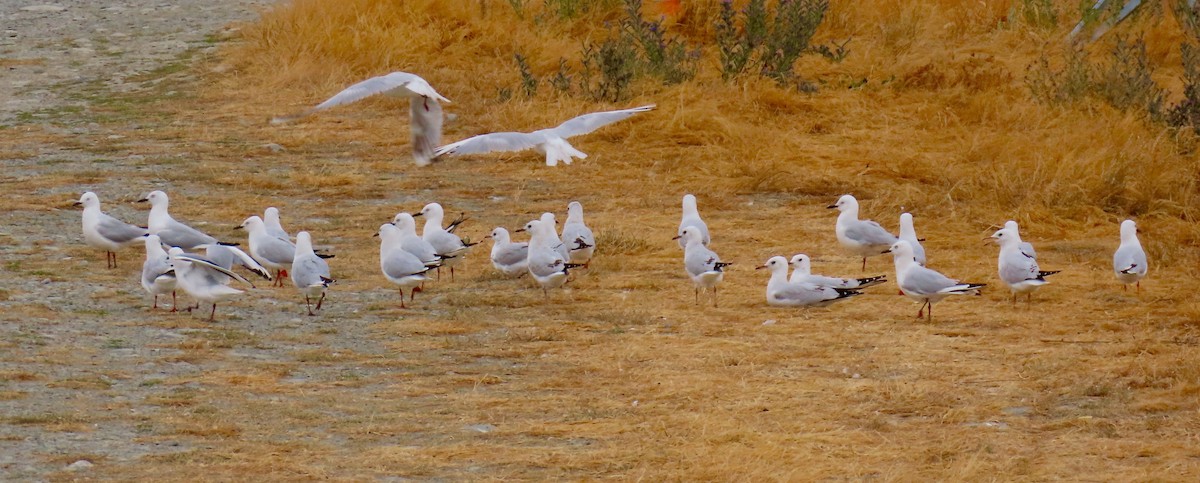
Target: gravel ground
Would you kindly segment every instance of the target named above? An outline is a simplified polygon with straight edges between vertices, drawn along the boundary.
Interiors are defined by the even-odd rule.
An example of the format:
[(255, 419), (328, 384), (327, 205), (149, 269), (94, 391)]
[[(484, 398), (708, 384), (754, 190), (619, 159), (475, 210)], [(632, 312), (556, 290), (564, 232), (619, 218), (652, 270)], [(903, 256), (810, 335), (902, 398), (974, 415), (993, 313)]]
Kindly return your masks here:
[[(111, 288), (126, 285), (127, 273), (102, 275), (110, 283), (80, 284), (53, 272), (31, 273), (29, 267), (47, 259), (68, 259), (60, 250), (78, 243), (77, 234), (47, 228), (79, 214), (68, 210), (10, 210), (3, 214), (3, 280), (0, 284), (0, 332), (4, 341), (0, 354), (0, 481), (44, 480), (62, 472), (85, 472), (96, 466), (185, 449), (174, 441), (136, 443), (138, 411), (152, 410), (127, 404), (151, 395), (162, 378), (198, 371), (190, 362), (169, 359), (174, 349), (154, 347), (167, 342), (185, 340), (192, 328), (149, 329), (133, 327), (137, 312), (109, 310), (113, 303), (136, 292)], [(261, 0), (215, 0), (172, 2), (149, 0), (92, 1), (61, 0), (51, 3), (0, 1), (0, 63), (6, 88), (0, 90), (0, 127), (11, 132), (121, 136), (100, 132), (111, 128), (63, 118), (65, 113), (86, 109), (87, 98), (72, 95), (77, 86), (89, 85), (120, 93), (140, 87), (128, 78), (160, 68), (189, 51), (212, 49), (213, 40), (229, 33), (231, 22), (250, 19), (268, 2)], [(128, 166), (116, 162), (108, 168), (89, 166), (101, 157), (69, 146), (32, 144), (15, 136), (0, 137), (0, 157), (4, 158), (3, 192), (29, 195), (20, 185), (39, 176), (65, 175), (87, 169), (124, 169)], [(64, 186), (31, 194), (73, 196), (79, 186)], [(139, 264), (132, 250), (122, 258), (124, 269)], [(134, 208), (112, 207), (116, 213), (135, 220)], [(111, 299), (99, 309), (91, 303), (98, 299)], [(78, 391), (90, 387), (104, 391)], [(247, 353), (246, 357), (270, 357)]]

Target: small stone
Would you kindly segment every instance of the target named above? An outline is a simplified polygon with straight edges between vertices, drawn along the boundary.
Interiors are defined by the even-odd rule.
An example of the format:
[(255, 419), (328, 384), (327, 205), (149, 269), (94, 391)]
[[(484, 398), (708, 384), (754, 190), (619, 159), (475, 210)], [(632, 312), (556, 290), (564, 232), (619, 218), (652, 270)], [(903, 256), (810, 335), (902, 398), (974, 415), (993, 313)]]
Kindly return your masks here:
[(483, 423), (485, 424), (475, 424), (467, 426), (464, 429), (468, 431), (480, 433), (484, 434), (489, 433), (497, 429), (494, 425)]
[(30, 6), (21, 7), (20, 10), (28, 12), (55, 13), (65, 11), (66, 9), (65, 7), (54, 5), (32, 5)]
[(1026, 406), (1020, 406), (1016, 407), (1012, 407), (1006, 408), (1002, 410), (1005, 414), (1013, 416), (1027, 416), (1031, 414), (1033, 408)]
[(87, 470), (94, 466), (94, 464), (87, 460), (78, 460), (67, 466), (65, 470), (74, 472), (79, 471)]
[(284, 151), (284, 147), (279, 144), (275, 143), (269, 143), (262, 146), (264, 148), (269, 150), (274, 153), (278, 153)]
[(631, 404), (632, 407), (637, 407), (639, 404), (639, 400), (633, 400)]
[(851, 377), (853, 379), (861, 379), (862, 376), (858, 373), (854, 373)]
[(769, 320), (765, 320), (762, 324), (763, 326), (767, 326), (776, 324), (777, 321), (774, 319), (767, 319)]

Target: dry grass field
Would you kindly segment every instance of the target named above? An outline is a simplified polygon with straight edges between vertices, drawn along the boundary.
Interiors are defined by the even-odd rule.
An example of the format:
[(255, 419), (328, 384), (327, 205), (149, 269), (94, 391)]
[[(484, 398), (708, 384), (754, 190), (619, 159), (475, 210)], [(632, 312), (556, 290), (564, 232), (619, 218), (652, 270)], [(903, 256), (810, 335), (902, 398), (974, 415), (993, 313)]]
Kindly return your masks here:
[[(538, 76), (552, 74), (561, 56), (577, 64), (581, 40), (602, 35), (610, 13), (535, 22), (542, 2), (528, 2), (522, 19), (503, 1), (296, 0), (270, 9), (212, 55), (189, 57), (146, 76), (143, 91), (114, 95), (98, 84), (67, 87), (91, 102), (85, 111), (55, 113), (45, 128), (21, 125), (3, 130), (4, 285), (0, 285), (0, 448), (11, 448), (4, 467), (15, 478), (296, 481), (309, 479), (524, 480), (1031, 480), (1184, 481), (1200, 479), (1200, 301), (1193, 292), (1200, 258), (1197, 139), (1095, 101), (1053, 106), (1034, 101), (1024, 81), (1027, 67), (1047, 52), (1056, 63), (1079, 10), (1075, 1), (1060, 1), (1057, 27), (1028, 26), (1014, 18), (1012, 1), (888, 0), (834, 3), (815, 41), (853, 39), (844, 62), (802, 56), (796, 71), (820, 87), (810, 95), (752, 76), (721, 80), (713, 47), (706, 43), (696, 79), (669, 87), (639, 80), (627, 102), (598, 103), (543, 87), (533, 98), (497, 94), (521, 83), (512, 55), (522, 51)], [(154, 188), (169, 192), (174, 216), (231, 240), (243, 218), (278, 205), (286, 226), (334, 247), (334, 286), (321, 316), (308, 318), (295, 290), (259, 287), (218, 310), (215, 324), (195, 314), (155, 312), (136, 282), (141, 250), (123, 251), (119, 270), (103, 270), (101, 254), (83, 245), (71, 200), (94, 189), (111, 213), (144, 222), (145, 208), (129, 203)], [(471, 217), (461, 230), (477, 240), (497, 225), (513, 228), (547, 210), (561, 214), (570, 200), (581, 200), (601, 246), (596, 262), (547, 298), (529, 282), (494, 275), (484, 248), (473, 252), (454, 281), (435, 281), (405, 311), (378, 270), (377, 226), (433, 200)], [(860, 263), (837, 246), (831, 204), (844, 192), (857, 195), (867, 216), (894, 230), (901, 209), (913, 212), (932, 267), (957, 278), (991, 284), (982, 295), (940, 303), (932, 323), (914, 318), (917, 308), (890, 283), (827, 309), (770, 309), (763, 298), (767, 275), (752, 269), (773, 255), (811, 254), (817, 273), (858, 276)], [(266, 120), (314, 104), (356, 80), (395, 70), (418, 73), (450, 99), (444, 141), (492, 131), (539, 129), (589, 111), (656, 103), (659, 109), (572, 141), (589, 158), (551, 169), (533, 152), (468, 156), (417, 169), (409, 158), (407, 102), (376, 98), (279, 127)], [(674, 237), (682, 194), (695, 193), (713, 234), (712, 248), (734, 264), (721, 287), (719, 308), (695, 304)], [(996, 246), (982, 241), (1007, 219), (1019, 220), (1044, 269), (1063, 270), (1029, 302), (1012, 305), (996, 274)], [(1168, 12), (1122, 26), (1145, 37), (1156, 77), (1174, 102), (1180, 98), (1180, 30)], [(1140, 294), (1121, 290), (1110, 270), (1120, 220), (1137, 218), (1152, 266)], [(666, 22), (694, 42), (708, 42), (716, 1), (686, 1)], [(890, 258), (870, 259), (866, 275), (893, 274)], [(80, 458), (96, 463), (86, 474), (59, 470)], [(97, 123), (87, 135), (71, 131), (72, 122)]]

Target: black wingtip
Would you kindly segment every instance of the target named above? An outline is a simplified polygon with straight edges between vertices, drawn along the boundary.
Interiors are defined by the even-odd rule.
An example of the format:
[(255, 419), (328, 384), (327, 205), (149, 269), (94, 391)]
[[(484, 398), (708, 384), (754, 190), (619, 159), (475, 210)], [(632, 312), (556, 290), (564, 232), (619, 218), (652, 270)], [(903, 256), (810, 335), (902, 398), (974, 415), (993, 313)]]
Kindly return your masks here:
[(224, 242), (218, 241), (217, 245), (226, 246), (232, 246), (237, 247), (235, 246), (240, 246), (240, 243), (232, 242)]
[(834, 287), (834, 289), (839, 295), (838, 299), (859, 295), (863, 295), (864, 293), (855, 289), (851, 289), (841, 288)]
[(333, 254), (321, 253), (315, 253), (318, 257), (322, 259), (327, 259), (334, 258), (337, 256)]
[(1038, 274), (1038, 278), (1043, 278), (1047, 276), (1053, 275), (1061, 272), (1060, 270), (1056, 270), (1054, 271), (1039, 271)]

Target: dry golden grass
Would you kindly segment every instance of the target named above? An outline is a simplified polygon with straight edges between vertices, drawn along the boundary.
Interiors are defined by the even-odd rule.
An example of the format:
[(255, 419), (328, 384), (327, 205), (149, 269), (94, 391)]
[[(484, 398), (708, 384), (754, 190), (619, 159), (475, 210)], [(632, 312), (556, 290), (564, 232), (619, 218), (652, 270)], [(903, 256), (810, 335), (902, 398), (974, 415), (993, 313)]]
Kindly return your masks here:
[[(403, 476), (425, 480), (1193, 480), (1200, 476), (1200, 305), (1190, 289), (1198, 275), (1195, 140), (1099, 105), (1047, 107), (1032, 100), (1022, 81), (1025, 68), (1043, 49), (1056, 49), (1071, 19), (1054, 31), (1004, 21), (1010, 2), (837, 2), (819, 34), (819, 41), (853, 36), (851, 55), (840, 64), (804, 57), (799, 70), (824, 86), (816, 95), (802, 95), (750, 77), (726, 85), (716, 75), (710, 47), (700, 76), (677, 87), (637, 86), (635, 98), (621, 106), (600, 105), (544, 91), (538, 98), (500, 102), (495, 92), (518, 82), (511, 54), (521, 50), (542, 74), (562, 56), (575, 61), (581, 38), (602, 33), (597, 18), (536, 26), (515, 17), (504, 2), (297, 0), (266, 12), (242, 39), (195, 68), (194, 98), (149, 103), (141, 115), (166, 119), (152, 130), (129, 131), (146, 159), (134, 178), (147, 186), (172, 188), (172, 209), (182, 219), (233, 224), (269, 205), (279, 206), (291, 228), (337, 247), (331, 264), (339, 281), (319, 319), (294, 317), (302, 312), (291, 289), (255, 291), (213, 326), (185, 316), (118, 314), (126, 324), (181, 331), (187, 338), (160, 343), (161, 361), (200, 369), (188, 376), (173, 376), (149, 383), (153, 394), (137, 401), (111, 402), (114, 412), (75, 416), (71, 407), (6, 417), (5, 424), (73, 431), (117, 418), (136, 421), (138, 444), (183, 442), (180, 452), (98, 465), (96, 477), (255, 480), (346, 479)], [(864, 214), (894, 228), (901, 207), (914, 212), (934, 267), (958, 277), (995, 284), (995, 249), (980, 240), (1006, 219), (1018, 219), (1048, 269), (1064, 269), (1031, 303), (1010, 308), (1006, 291), (940, 304), (933, 324), (913, 319), (915, 307), (889, 285), (826, 310), (769, 309), (762, 300), (765, 277), (749, 269), (772, 255), (813, 254), (817, 271), (857, 274), (859, 260), (844, 256), (833, 238), (834, 215), (823, 207), (851, 191), (863, 201)], [(473, 219), (464, 227), (473, 238), (580, 199), (597, 231), (602, 252), (589, 269), (547, 300), (526, 281), (492, 275), (479, 249), (454, 281), (438, 281), (401, 311), (393, 288), (377, 275), (377, 243), (369, 235), (396, 212), (434, 200)], [(407, 107), (384, 99), (332, 111), (283, 128), (265, 120), (313, 104), (355, 80), (393, 70), (418, 72), (452, 101), (447, 141), (494, 130), (533, 129), (555, 124), (576, 113), (656, 101), (659, 110), (602, 130), (574, 144), (592, 156), (569, 167), (548, 168), (531, 152), (449, 159), (425, 170), (408, 161)], [(673, 241), (680, 195), (694, 192), (714, 233), (714, 249), (736, 263), (722, 286), (720, 308), (696, 307)], [(1118, 220), (1136, 216), (1154, 265), (1141, 293), (1123, 292), (1111, 278)], [(124, 369), (65, 377), (17, 371), (0, 374), (4, 383), (46, 385), (96, 395)], [(1178, 75), (1178, 30), (1169, 19), (1146, 34), (1163, 80)], [(62, 178), (27, 181), (30, 192), (0, 200), (0, 207), (46, 211)], [(675, 27), (700, 38), (714, 13), (712, 2), (686, 2)], [(41, 359), (86, 363), (88, 350), (40, 349)], [(89, 283), (126, 288), (129, 276), (91, 273)], [(57, 313), (40, 305), (22, 305), (25, 316), (51, 320)], [(63, 249), (76, 260), (94, 260), (96, 254), (81, 245)], [(139, 294), (117, 291), (93, 296), (137, 303)], [(86, 171), (80, 184), (109, 180), (104, 170)], [(871, 259), (870, 274), (892, 272), (885, 259)], [(0, 398), (21, 398), (16, 386), (1, 388)], [(287, 149), (275, 154), (261, 146), (274, 141)]]

